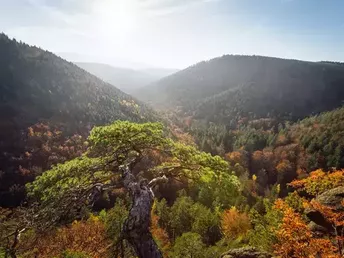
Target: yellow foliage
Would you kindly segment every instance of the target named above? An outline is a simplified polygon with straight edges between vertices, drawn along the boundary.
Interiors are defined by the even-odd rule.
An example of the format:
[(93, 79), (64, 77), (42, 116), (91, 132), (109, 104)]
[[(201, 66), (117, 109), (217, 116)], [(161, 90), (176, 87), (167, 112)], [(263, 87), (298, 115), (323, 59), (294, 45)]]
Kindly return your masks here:
[(288, 185), (290, 185), (295, 188), (300, 190), (304, 190), (308, 193), (312, 195), (316, 195), (320, 194), (326, 190), (334, 188), (338, 186), (344, 185), (344, 170), (339, 170), (332, 172), (325, 172), (321, 169), (316, 170), (310, 173), (309, 177), (299, 180), (295, 180)]
[(226, 210), (224, 211), (221, 217), (221, 226), (222, 232), (225, 237), (229, 239), (234, 239), (240, 236), (245, 236), (248, 232), (251, 227), (249, 216), (245, 213), (241, 213), (234, 207), (230, 208), (232, 209)]

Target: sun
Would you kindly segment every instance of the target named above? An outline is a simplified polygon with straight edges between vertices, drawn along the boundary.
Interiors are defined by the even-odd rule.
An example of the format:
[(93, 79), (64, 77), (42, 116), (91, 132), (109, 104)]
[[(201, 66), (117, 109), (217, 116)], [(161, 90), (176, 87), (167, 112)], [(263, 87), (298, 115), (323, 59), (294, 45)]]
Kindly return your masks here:
[(137, 13), (135, 7), (135, 0), (103, 0), (101, 1), (96, 1), (95, 8), (97, 27), (98, 33), (107, 38), (112, 38), (118, 40), (123, 40), (127, 38), (132, 32), (136, 25)]

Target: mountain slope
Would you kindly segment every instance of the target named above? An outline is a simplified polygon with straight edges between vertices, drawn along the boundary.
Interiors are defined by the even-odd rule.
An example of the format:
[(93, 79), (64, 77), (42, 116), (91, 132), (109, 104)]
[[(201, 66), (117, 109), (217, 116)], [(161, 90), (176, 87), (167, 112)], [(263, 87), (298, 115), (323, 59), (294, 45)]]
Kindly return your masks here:
[(295, 119), (302, 118), (313, 113), (330, 110), (341, 105), (344, 98), (344, 65), (336, 63), (322, 62), (309, 62), (257, 56), (231, 56), (227, 55), (197, 64), (145, 87), (135, 94), (141, 99), (152, 104), (157, 107), (181, 111), (183, 115), (215, 122), (227, 123), (240, 120), (244, 117), (252, 118), (257, 117), (278, 117), (286, 119)]
[(4, 184), (9, 185), (13, 177), (5, 175), (13, 175), (18, 173), (18, 159), (25, 151), (25, 140), (28, 127), (42, 121), (54, 124), (63, 124), (67, 134), (86, 133), (94, 125), (109, 123), (118, 119), (134, 121), (156, 120), (155, 112), (113, 86), (104, 82), (73, 64), (66, 61), (49, 52), (9, 39), (5, 34), (0, 34), (0, 168), (0, 193), (6, 190)]
[(115, 86), (128, 93), (130, 93), (139, 88), (162, 78), (175, 72), (177, 70), (167, 69), (152, 69), (136, 70), (124, 68), (114, 67), (106, 64), (96, 63), (83, 63), (77, 62), (76, 65), (93, 74), (107, 82)]

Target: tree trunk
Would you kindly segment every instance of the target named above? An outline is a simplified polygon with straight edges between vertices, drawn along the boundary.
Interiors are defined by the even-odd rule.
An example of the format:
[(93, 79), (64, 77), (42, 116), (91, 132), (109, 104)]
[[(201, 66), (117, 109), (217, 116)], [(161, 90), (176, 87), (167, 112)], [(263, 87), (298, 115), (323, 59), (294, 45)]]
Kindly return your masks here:
[(137, 183), (135, 178), (128, 168), (126, 168), (123, 174), (124, 180), (124, 186), (129, 192), (131, 196), (132, 200), (132, 206), (129, 212), (128, 218), (126, 220), (123, 226), (123, 238), (127, 240), (131, 244), (139, 258), (162, 258), (162, 255), (157, 245), (154, 240), (150, 231), (151, 219), (151, 210), (152, 208), (154, 195), (146, 180)]

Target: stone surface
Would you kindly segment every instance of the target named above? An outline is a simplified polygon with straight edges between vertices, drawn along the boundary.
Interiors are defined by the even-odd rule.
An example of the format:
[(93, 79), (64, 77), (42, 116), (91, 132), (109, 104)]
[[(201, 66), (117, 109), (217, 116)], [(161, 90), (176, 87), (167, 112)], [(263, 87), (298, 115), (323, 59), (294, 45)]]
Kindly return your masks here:
[(344, 211), (344, 208), (342, 204), (340, 203), (343, 201), (344, 197), (344, 186), (340, 186), (340, 187), (335, 188), (327, 191), (317, 197), (316, 200), (320, 203), (324, 205), (335, 207), (338, 211), (340, 210)]
[(242, 247), (244, 248), (233, 249), (228, 251), (221, 255), (221, 258), (272, 258), (272, 255), (265, 252), (260, 251), (256, 248), (252, 247)]
[[(340, 203), (343, 201), (344, 197), (344, 186), (340, 186), (333, 189), (331, 189), (323, 193), (316, 198), (316, 199), (320, 204), (333, 207), (337, 210), (340, 211), (344, 211), (344, 206)], [(321, 213), (315, 210), (311, 209), (306, 209), (305, 212), (307, 216), (311, 221), (309, 225), (311, 230), (321, 233), (325, 230), (330, 232), (333, 231), (333, 228), (329, 222), (327, 222)]]

